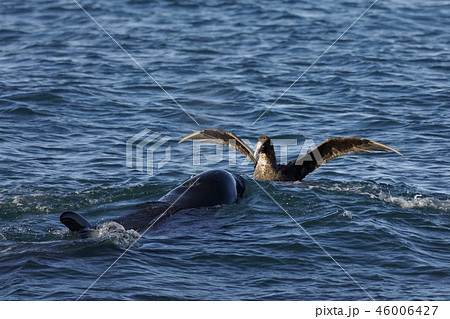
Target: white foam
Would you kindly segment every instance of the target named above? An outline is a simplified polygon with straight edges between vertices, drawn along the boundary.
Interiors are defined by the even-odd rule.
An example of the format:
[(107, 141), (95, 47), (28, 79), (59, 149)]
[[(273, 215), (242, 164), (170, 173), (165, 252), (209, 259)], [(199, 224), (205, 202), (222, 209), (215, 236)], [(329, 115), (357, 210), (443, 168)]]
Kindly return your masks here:
[(450, 205), (450, 200), (441, 200), (431, 197), (425, 197), (421, 194), (417, 194), (412, 198), (401, 196), (393, 196), (390, 194), (384, 194), (381, 190), (377, 197), (381, 200), (398, 205), (403, 208), (431, 208), (444, 211), (449, 213)]
[(371, 198), (376, 199), (402, 207), (407, 209), (416, 208), (426, 209), (427, 208), (448, 212), (450, 211), (450, 199), (442, 200), (435, 197), (424, 195), (419, 193), (411, 194), (407, 190), (406, 195), (400, 195), (392, 194), (391, 191), (382, 189), (383, 187), (379, 185), (336, 185), (336, 184), (330, 187), (325, 187), (329, 191), (334, 191), (350, 193), (356, 193), (360, 195), (368, 196)]
[(21, 197), (20, 195), (16, 195), (16, 197), (15, 195), (12, 201), (12, 203), (18, 206), (21, 206), (22, 205), (21, 201)]
[(109, 221), (98, 225), (89, 237), (104, 239), (110, 241), (114, 244), (118, 246), (127, 248), (135, 242), (140, 236), (140, 234), (134, 230), (127, 230), (121, 225), (113, 221)]
[(353, 217), (353, 215), (349, 212), (346, 210), (344, 210), (344, 212), (342, 214), (343, 217), (347, 217), (348, 219), (352, 219)]

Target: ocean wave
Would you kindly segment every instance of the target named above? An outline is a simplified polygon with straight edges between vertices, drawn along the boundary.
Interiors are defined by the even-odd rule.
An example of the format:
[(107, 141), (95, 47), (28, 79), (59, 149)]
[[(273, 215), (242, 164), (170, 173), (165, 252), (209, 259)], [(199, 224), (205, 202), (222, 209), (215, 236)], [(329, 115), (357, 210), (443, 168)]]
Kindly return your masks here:
[[(21, 186), (11, 189), (6, 189), (0, 190), (0, 215), (4, 220), (16, 219), (23, 216), (30, 215), (43, 215), (56, 213), (60, 213), (64, 211), (79, 211), (87, 208), (116, 203), (123, 201), (122, 205), (133, 205), (134, 200), (156, 192), (155, 199), (165, 191), (157, 189), (152, 185), (136, 184), (131, 186), (121, 186), (107, 187), (97, 186), (86, 189), (78, 190), (68, 193), (64, 193), (59, 190), (51, 189), (36, 188), (25, 186)], [(128, 202), (133, 200), (133, 203)], [(116, 208), (120, 206), (119, 203)]]
[(340, 192), (363, 195), (375, 199), (407, 209), (430, 209), (448, 213), (450, 210), (450, 199), (441, 199), (436, 196), (432, 195), (423, 194), (417, 191), (407, 189), (403, 186), (388, 185), (361, 183), (353, 184), (346, 183), (342, 184), (335, 184), (331, 186), (321, 185), (320, 187), (333, 192)]
[(403, 208), (417, 208), (441, 210), (447, 213), (450, 209), (450, 200), (440, 200), (436, 198), (426, 196), (422, 194), (417, 194), (413, 197), (399, 196), (394, 196), (388, 193), (387, 194), (380, 191), (379, 195), (371, 195), (372, 198), (377, 198), (383, 201), (397, 205)]
[(3, 111), (3, 113), (9, 114), (11, 115), (30, 116), (43, 116), (48, 115), (42, 112), (39, 112), (35, 111), (30, 108), (26, 107), (19, 107), (15, 108)]

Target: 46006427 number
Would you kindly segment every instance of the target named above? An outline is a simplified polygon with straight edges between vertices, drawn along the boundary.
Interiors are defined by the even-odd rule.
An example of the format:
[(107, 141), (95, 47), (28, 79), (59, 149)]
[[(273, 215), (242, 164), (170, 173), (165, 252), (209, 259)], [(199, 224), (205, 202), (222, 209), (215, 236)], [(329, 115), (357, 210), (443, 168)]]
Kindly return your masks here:
[(379, 315), (383, 315), (387, 316), (392, 315), (420, 315), (427, 316), (431, 315), (433, 316), (437, 313), (438, 306), (407, 306), (409, 307), (403, 306), (381, 306), (377, 307), (376, 311)]

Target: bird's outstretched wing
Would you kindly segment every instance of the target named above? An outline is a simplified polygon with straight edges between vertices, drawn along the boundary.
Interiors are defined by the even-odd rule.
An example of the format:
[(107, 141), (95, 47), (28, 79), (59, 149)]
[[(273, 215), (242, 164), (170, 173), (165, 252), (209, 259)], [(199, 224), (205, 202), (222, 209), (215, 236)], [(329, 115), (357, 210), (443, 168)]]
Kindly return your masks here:
[(249, 158), (255, 165), (257, 161), (253, 155), (252, 149), (248, 146), (240, 139), (234, 134), (230, 132), (214, 129), (206, 129), (199, 131), (195, 132), (183, 138), (179, 143), (183, 142), (188, 139), (197, 140), (200, 142), (221, 144), (226, 145), (230, 148), (234, 149), (238, 151)]
[(371, 151), (392, 151), (402, 156), (404, 156), (396, 150), (380, 143), (365, 139), (353, 137), (340, 137), (336, 138), (331, 138), (327, 139), (315, 148), (306, 154), (300, 157), (295, 161), (289, 162), (286, 166), (295, 167), (296, 175), (299, 180), (303, 179), (306, 175), (313, 171), (322, 165), (338, 157), (346, 155), (350, 153), (356, 154), (361, 153), (371, 153)]

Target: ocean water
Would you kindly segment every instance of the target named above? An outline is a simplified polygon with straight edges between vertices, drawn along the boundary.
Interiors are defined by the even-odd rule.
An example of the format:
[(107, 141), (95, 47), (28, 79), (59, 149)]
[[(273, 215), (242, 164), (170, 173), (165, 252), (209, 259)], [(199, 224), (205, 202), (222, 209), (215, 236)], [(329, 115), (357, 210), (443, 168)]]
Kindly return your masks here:
[[(371, 5), (373, 1), (258, 1), (92, 0), (19, 1), (1, 0), (0, 11), (0, 300), (236, 300), (448, 300), (450, 295), (450, 184), (449, 158), (450, 64), (450, 1), (379, 0), (330, 48), (331, 44)], [(291, 140), (287, 158), (294, 159), (306, 139), (317, 144), (331, 136), (356, 136), (378, 141), (401, 151), (404, 157), (392, 153), (352, 155), (334, 160), (309, 175), (303, 183), (259, 182), (263, 190), (251, 178), (253, 168), (241, 155), (213, 146), (202, 146), (200, 154), (195, 155), (193, 143), (176, 144), (183, 136), (204, 128), (225, 129), (254, 144), (259, 135), (267, 135), (280, 142)], [(139, 203), (155, 200), (192, 175), (213, 168), (221, 168), (245, 175), (247, 188), (243, 198), (235, 205), (179, 212), (157, 224), (134, 244), (139, 235), (133, 230), (126, 231), (108, 222)], [(165, 142), (143, 161), (143, 170), (127, 166), (126, 141), (145, 129), (162, 134), (156, 139)], [(88, 239), (71, 233), (58, 221), (61, 211), (77, 211), (100, 228)], [(110, 37), (92, 20), (96, 19)]]

